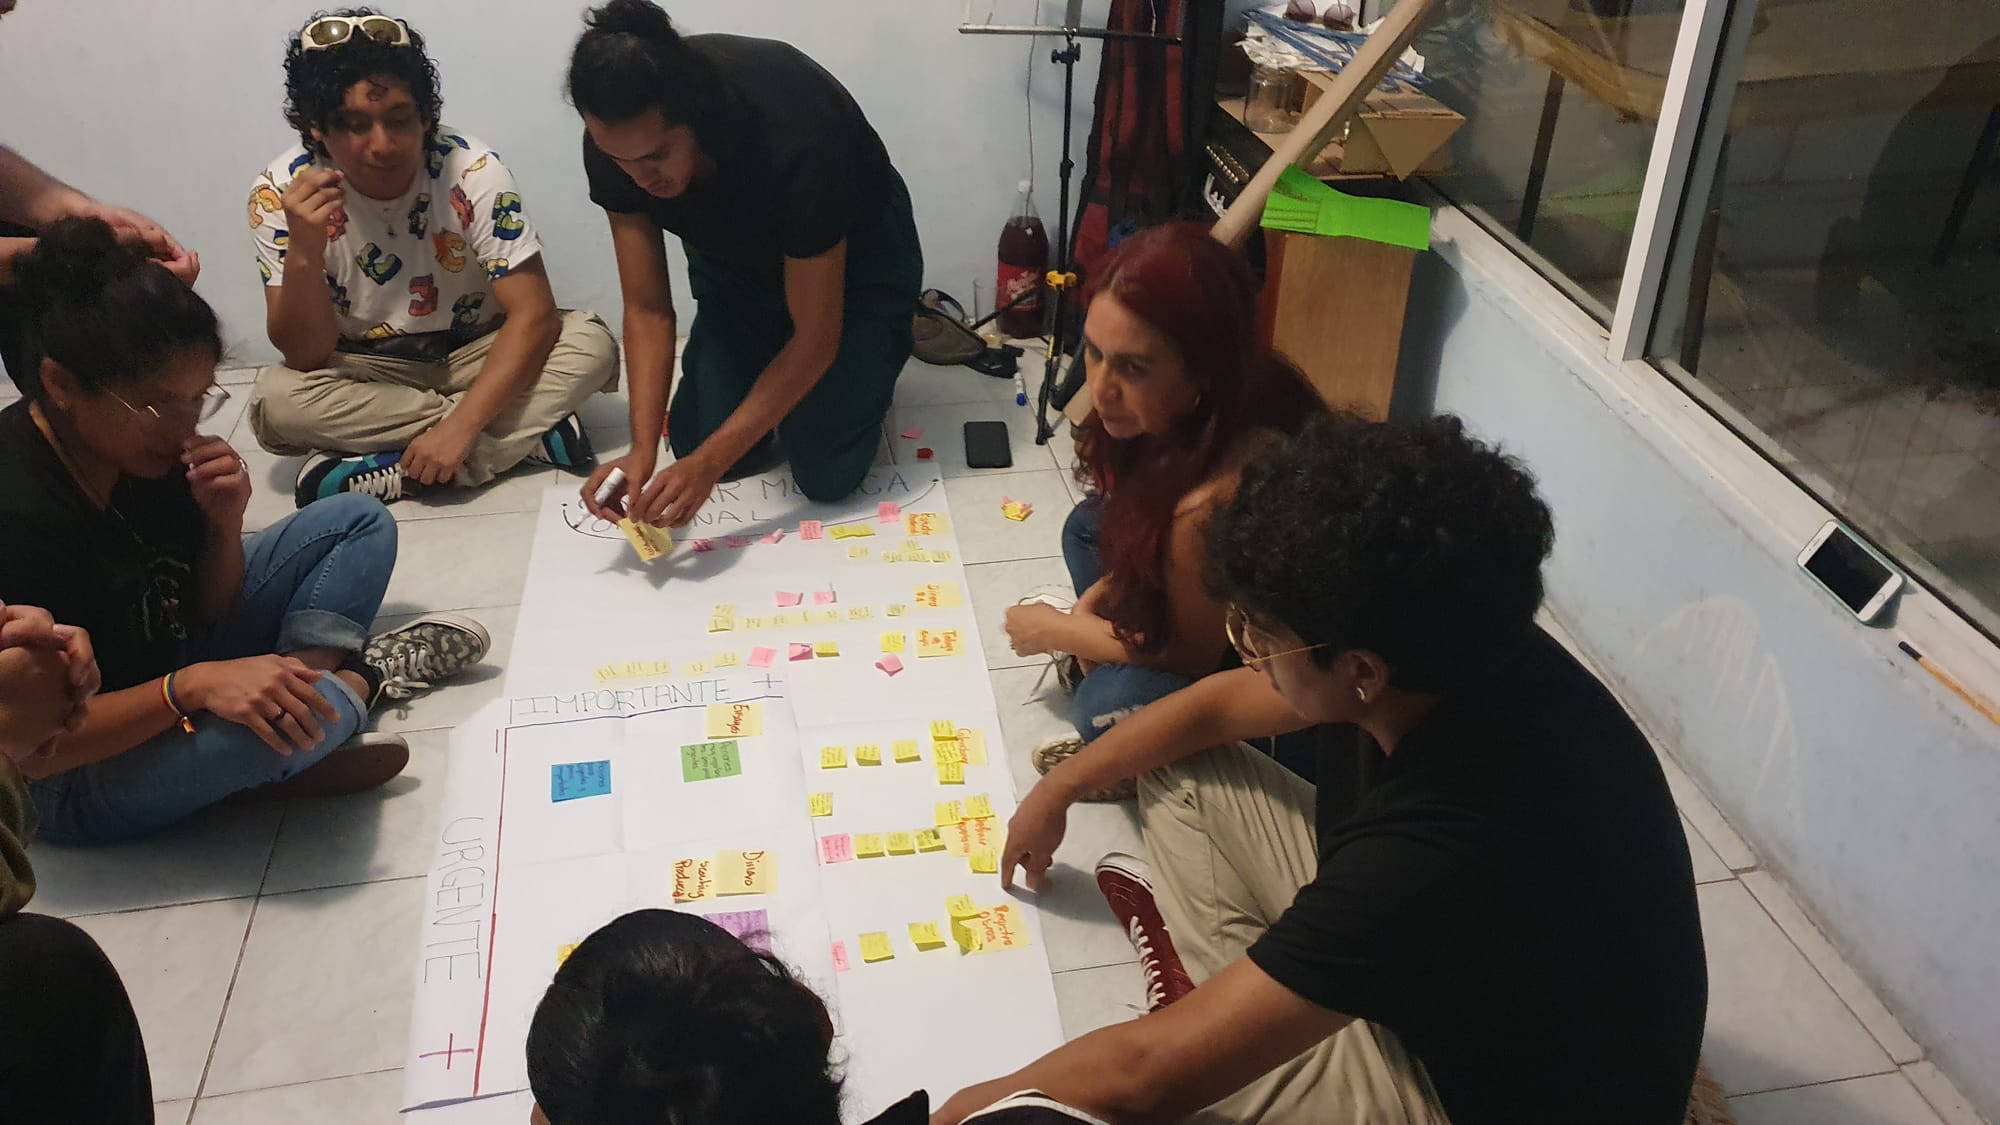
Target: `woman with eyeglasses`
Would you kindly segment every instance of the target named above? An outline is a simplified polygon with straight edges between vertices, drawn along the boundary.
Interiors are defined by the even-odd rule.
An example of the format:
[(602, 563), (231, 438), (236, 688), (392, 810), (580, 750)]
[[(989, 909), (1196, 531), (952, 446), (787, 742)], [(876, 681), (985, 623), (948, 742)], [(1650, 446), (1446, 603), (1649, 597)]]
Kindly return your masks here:
[[(1229, 654), (1221, 603), (1202, 585), (1202, 535), (1212, 511), (1229, 500), (1242, 465), (1254, 448), (1296, 430), (1325, 409), (1300, 375), (1258, 343), (1255, 324), (1256, 283), (1242, 257), (1213, 240), (1202, 224), (1182, 223), (1148, 229), (1125, 240), (1095, 270), (1085, 291), (1084, 362), (1094, 413), (1076, 430), (1077, 478), (1093, 493), (1066, 519), (1062, 544), (1074, 591), (1040, 591), (1006, 613), (1005, 628), (1017, 655), (1049, 654), (1065, 684), (1073, 688), (1072, 717), (1078, 735), (1050, 740), (1032, 754), (1043, 773), (1133, 711), (1225, 666)], [(1129, 796), (1127, 785), (1094, 796)]]
[(238, 793), (330, 794), (373, 788), (400, 772), (409, 754), (401, 739), (360, 735), (371, 704), (384, 695), (406, 695), (479, 660), (488, 642), (476, 622), (429, 618), (371, 640), (368, 635), (396, 557), (395, 525), (377, 500), (350, 495), (319, 502), (259, 533), (243, 535), (251, 473), (226, 440), (199, 431), (228, 398), (214, 378), (222, 347), (216, 317), (204, 300), (95, 219), (57, 222), (17, 266), (30, 307), (30, 347), (41, 381), (35, 396), (0, 411), (0, 602), (38, 605), (92, 636), (104, 684), (76, 727), (51, 751), (23, 762), (45, 839), (60, 843), (104, 842), (145, 835)]

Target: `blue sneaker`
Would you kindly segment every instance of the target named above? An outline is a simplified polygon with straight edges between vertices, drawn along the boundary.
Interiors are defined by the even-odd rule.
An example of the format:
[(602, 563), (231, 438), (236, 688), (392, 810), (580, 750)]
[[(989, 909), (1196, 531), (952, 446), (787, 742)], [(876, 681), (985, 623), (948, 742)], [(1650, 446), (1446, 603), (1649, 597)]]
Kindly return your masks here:
[(532, 464), (553, 466), (572, 471), (589, 471), (597, 465), (594, 450), (577, 415), (572, 412), (543, 435), (538, 446), (524, 459)]
[(351, 492), (374, 496), (386, 503), (401, 498), (405, 487), (399, 452), (352, 455), (317, 453), (306, 461), (296, 481), (294, 497), (296, 507), (302, 509), (317, 500)]

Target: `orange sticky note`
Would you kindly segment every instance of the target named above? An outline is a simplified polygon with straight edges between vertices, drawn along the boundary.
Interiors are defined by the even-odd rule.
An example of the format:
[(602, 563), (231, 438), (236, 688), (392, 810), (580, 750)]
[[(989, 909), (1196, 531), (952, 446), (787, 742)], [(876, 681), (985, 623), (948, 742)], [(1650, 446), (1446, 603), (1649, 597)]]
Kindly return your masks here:
[(715, 858), (715, 882), (716, 894), (722, 896), (771, 893), (776, 887), (776, 859), (774, 853), (764, 850), (749, 851), (725, 850), (718, 852)]

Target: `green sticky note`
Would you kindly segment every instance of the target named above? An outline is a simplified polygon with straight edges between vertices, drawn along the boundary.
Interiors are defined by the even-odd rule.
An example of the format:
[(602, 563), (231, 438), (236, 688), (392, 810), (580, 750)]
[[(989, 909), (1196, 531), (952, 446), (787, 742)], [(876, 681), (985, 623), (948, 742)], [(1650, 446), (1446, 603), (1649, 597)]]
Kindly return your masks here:
[(1397, 200), (1368, 198), (1341, 193), (1296, 167), (1287, 168), (1268, 198), (1262, 223), (1271, 228), (1336, 237), (1352, 237), (1419, 250), (1429, 249), (1430, 209)]
[(690, 782), (710, 780), (741, 775), (742, 771), (737, 741), (731, 740), (682, 745), (681, 756), (684, 781)]

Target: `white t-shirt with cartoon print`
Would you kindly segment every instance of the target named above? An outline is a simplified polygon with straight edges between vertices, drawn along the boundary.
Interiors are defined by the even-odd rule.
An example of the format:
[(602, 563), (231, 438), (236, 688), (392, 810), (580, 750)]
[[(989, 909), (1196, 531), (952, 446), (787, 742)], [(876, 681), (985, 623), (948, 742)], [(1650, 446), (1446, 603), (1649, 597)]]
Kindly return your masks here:
[[(334, 302), (339, 336), (344, 341), (371, 341), (399, 335), (450, 332), (469, 340), (489, 330), (503, 313), (492, 293), (492, 282), (542, 251), (510, 173), (490, 147), (442, 125), (426, 147), (425, 162), (401, 199), (376, 201), (346, 188), (345, 226), (330, 228), (326, 255), (328, 288)], [(281, 285), (288, 234), (280, 198), (295, 176), (308, 166), (326, 168), (331, 164), (296, 145), (276, 159), (255, 179), (247, 208), (260, 271), (267, 286)]]

